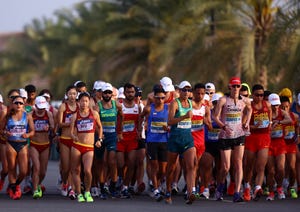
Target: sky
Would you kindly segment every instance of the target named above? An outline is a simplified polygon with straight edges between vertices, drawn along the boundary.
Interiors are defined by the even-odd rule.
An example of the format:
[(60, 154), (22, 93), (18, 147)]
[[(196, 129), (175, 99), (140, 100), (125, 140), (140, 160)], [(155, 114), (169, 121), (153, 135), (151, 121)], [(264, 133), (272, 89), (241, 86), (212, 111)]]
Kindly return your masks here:
[(55, 11), (63, 8), (72, 9), (76, 3), (83, 1), (81, 0), (0, 0), (1, 5), (0, 8), (0, 34), (3, 33), (18, 32), (22, 31), (25, 25), (31, 24), (33, 19), (36, 18), (40, 19), (44, 17), (49, 18), (53, 18)]

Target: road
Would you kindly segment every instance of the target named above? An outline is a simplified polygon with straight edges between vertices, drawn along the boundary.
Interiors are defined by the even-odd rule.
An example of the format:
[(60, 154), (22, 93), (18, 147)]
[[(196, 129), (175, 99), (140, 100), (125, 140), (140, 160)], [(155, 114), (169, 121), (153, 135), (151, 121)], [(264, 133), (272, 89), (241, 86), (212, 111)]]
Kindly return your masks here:
[(168, 211), (175, 212), (204, 211), (208, 212), (212, 211), (217, 212), (235, 212), (262, 211), (283, 212), (287, 211), (291, 212), (296, 211), (300, 211), (300, 199), (296, 199), (296, 200), (288, 198), (285, 200), (276, 200), (272, 202), (268, 202), (263, 197), (259, 202), (235, 203), (231, 201), (232, 197), (225, 197), (225, 201), (221, 202), (210, 200), (205, 200), (203, 199), (197, 200), (191, 205), (185, 205), (182, 194), (173, 197), (173, 205), (168, 205), (163, 202), (156, 202), (150, 198), (146, 192), (139, 196), (135, 196), (130, 199), (114, 199), (102, 200), (96, 197), (94, 203), (78, 203), (67, 198), (60, 196), (56, 186), (58, 171), (58, 163), (55, 161), (49, 161), (48, 171), (44, 183), (46, 190), (42, 199), (34, 200), (31, 195), (23, 195), (20, 200), (12, 200), (6, 195), (4, 191), (0, 191), (0, 211), (11, 212), (9, 211), (28, 212), (49, 212), (53, 211), (60, 212), (73, 212), (78, 211), (91, 212), (95, 211), (116, 212), (124, 211), (137, 212), (164, 212)]

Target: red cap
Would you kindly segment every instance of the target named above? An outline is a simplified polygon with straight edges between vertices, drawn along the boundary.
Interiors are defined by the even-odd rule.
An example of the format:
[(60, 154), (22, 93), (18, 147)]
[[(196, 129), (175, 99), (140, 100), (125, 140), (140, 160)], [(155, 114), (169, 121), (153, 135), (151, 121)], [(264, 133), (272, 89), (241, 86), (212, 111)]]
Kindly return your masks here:
[(230, 80), (229, 84), (232, 85), (240, 85), (241, 83), (241, 81), (239, 77), (232, 77)]

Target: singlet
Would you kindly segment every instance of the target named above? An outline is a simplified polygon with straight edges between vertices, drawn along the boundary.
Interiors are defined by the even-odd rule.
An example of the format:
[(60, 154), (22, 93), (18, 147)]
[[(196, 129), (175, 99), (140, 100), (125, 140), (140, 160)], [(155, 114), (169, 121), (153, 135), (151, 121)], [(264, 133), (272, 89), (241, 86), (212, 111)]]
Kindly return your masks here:
[(173, 101), (174, 97), (174, 93), (172, 92), (170, 92), (170, 95), (168, 99), (164, 101), (165, 104), (169, 104)]
[(250, 125), (256, 125), (259, 123), (261, 123), (257, 129), (251, 129), (251, 133), (269, 133), (270, 130), (269, 129), (270, 120), (269, 116), (270, 112), (267, 106), (266, 101), (263, 100), (262, 103), (262, 108), (260, 109), (256, 109), (253, 102), (251, 103), (252, 109), (252, 114), (250, 122)]
[[(272, 128), (271, 133), (271, 138), (273, 139), (277, 139), (284, 138), (283, 129), (283, 124), (277, 124), (276, 126)], [(273, 121), (276, 120), (280, 121), (283, 120), (283, 117), (281, 109), (278, 109), (278, 114), (276, 118), (272, 119)]]
[(295, 140), (295, 139), (298, 140), (298, 136), (296, 134), (295, 130), (297, 127), (296, 122), (297, 124), (297, 121), (293, 112), (290, 112), (289, 114), (292, 120), (292, 123), (285, 125), (283, 125), (284, 134), (284, 138), (287, 144), (296, 143)]
[(101, 122), (102, 124), (103, 132), (106, 133), (116, 133), (116, 129), (117, 115), (118, 111), (117, 111), (115, 99), (110, 102), (112, 103), (112, 107), (108, 109), (104, 108), (101, 101), (98, 102), (98, 104), (100, 111), (99, 113)]
[(8, 137), (8, 141), (27, 141), (27, 139), (22, 137), (23, 134), (26, 133), (27, 133), (28, 122), (27, 119), (27, 113), (25, 112), (23, 112), (21, 120), (18, 121), (14, 120), (10, 117), (7, 122), (6, 128), (7, 128), (6, 130), (10, 132), (13, 135)]
[(62, 122), (65, 123), (70, 123), (71, 121), (72, 115), (78, 111), (78, 108), (76, 103), (76, 107), (75, 111), (72, 111), (69, 107), (68, 103), (65, 103), (65, 111), (63, 113), (63, 118)]
[(217, 124), (213, 118), (213, 113), (211, 109), (212, 130), (208, 130), (208, 128), (205, 124), (205, 142), (210, 143), (214, 142), (218, 142), (219, 138), (219, 136), (221, 129), (218, 124)]
[[(191, 118), (188, 118), (181, 121), (176, 124), (171, 126), (171, 133), (177, 133), (181, 134), (183, 132), (190, 132), (191, 130), (192, 125)], [(187, 108), (182, 107), (182, 105), (179, 99), (178, 98), (174, 99), (177, 101), (178, 105), (178, 110), (175, 115), (175, 118), (177, 118), (184, 115), (189, 111), (192, 110), (192, 104), (191, 100), (188, 99), (189, 107)]]
[(204, 128), (204, 123), (205, 109), (207, 105), (205, 104), (201, 104), (200, 108), (198, 109), (194, 109), (193, 107), (192, 111), (193, 115), (192, 118), (192, 122), (191, 131), (193, 132), (202, 131)]
[(35, 132), (48, 132), (44, 130), (46, 129), (44, 128), (49, 127), (49, 118), (47, 112), (45, 111), (44, 115), (40, 117), (41, 116), (37, 116), (36, 112), (34, 110), (32, 116), (34, 124)]
[(95, 127), (96, 123), (91, 109), (89, 109), (89, 113), (87, 117), (82, 117), (80, 114), (79, 109), (77, 112), (77, 117), (75, 121), (75, 125), (78, 133), (94, 133), (95, 131)]
[(168, 136), (168, 132), (163, 129), (163, 126), (167, 126), (168, 118), (168, 105), (166, 104), (164, 104), (164, 106), (163, 110), (159, 111), (157, 111), (156, 112), (154, 103), (151, 103), (150, 108), (150, 114), (148, 118), (148, 124), (146, 140), (148, 142), (167, 142)]
[(242, 117), (245, 106), (244, 98), (242, 97), (238, 99), (236, 104), (234, 103), (234, 99), (230, 98), (231, 97), (226, 96), (226, 102), (223, 107), (223, 109), (221, 115), (221, 120), (230, 130), (231, 128), (231, 132), (230, 134), (226, 134), (225, 130), (221, 130), (220, 134), (220, 138), (225, 139), (232, 139), (240, 137), (245, 135), (245, 133), (242, 127)]
[(134, 104), (134, 106), (130, 108), (128, 108), (122, 103), (123, 119), (123, 129), (122, 131), (124, 140), (136, 140), (137, 136), (137, 130), (139, 115), (139, 108), (138, 104)]

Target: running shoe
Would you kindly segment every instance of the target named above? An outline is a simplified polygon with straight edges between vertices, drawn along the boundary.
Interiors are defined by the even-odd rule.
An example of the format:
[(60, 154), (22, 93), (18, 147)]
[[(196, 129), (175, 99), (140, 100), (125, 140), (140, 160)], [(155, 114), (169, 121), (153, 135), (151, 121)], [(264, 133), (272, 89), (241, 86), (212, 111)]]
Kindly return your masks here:
[(77, 201), (80, 202), (85, 202), (85, 199), (83, 195), (81, 194), (80, 193), (77, 197)]
[(285, 194), (282, 187), (278, 187), (277, 190), (277, 195), (278, 199), (285, 199), (285, 197), (286, 199)]
[(107, 194), (104, 192), (100, 194), (100, 199), (105, 200), (108, 198)]
[(264, 196), (269, 196), (270, 192), (268, 187), (265, 187), (263, 193)]
[(209, 199), (210, 195), (210, 192), (208, 188), (205, 188), (201, 194), (200, 193), (200, 197), (204, 197), (205, 199)]
[(254, 201), (258, 201), (263, 194), (263, 192), (261, 188), (256, 188), (254, 191), (253, 195), (253, 199)]
[(230, 183), (227, 189), (227, 194), (231, 196), (234, 195), (235, 186), (235, 182), (230, 182)]
[(93, 198), (92, 197), (90, 192), (85, 192), (84, 195), (86, 202), (94, 202)]
[(237, 203), (238, 202), (243, 202), (244, 200), (243, 199), (238, 192), (234, 192), (233, 197), (233, 202)]
[(4, 184), (5, 181), (2, 179), (0, 179), (0, 192), (3, 188)]
[(294, 188), (290, 188), (290, 195), (292, 199), (297, 199), (298, 197), (298, 195), (295, 189)]
[(121, 197), (118, 191), (110, 191), (110, 194), (112, 198), (120, 198)]
[(124, 199), (129, 199), (131, 197), (129, 192), (128, 189), (123, 189), (121, 192), (121, 198)]
[(21, 188), (20, 185), (16, 185), (15, 195), (19, 200), (21, 198), (22, 194)]
[(215, 199), (218, 201), (222, 201), (223, 199), (223, 193), (217, 190), (215, 193)]
[(23, 189), (23, 193), (25, 194), (29, 194), (32, 193), (32, 187), (28, 185), (25, 185)]
[(160, 202), (163, 198), (163, 196), (159, 193), (161, 192), (157, 192), (156, 195), (155, 193), (153, 198), (158, 202)]
[(98, 197), (99, 195), (98, 188), (96, 187), (92, 187), (91, 190), (91, 195), (94, 197)]
[(250, 201), (251, 200), (250, 189), (251, 188), (245, 188), (243, 193), (243, 197), (245, 201)]
[(172, 191), (172, 195), (175, 195), (179, 193), (179, 189), (176, 183), (175, 182), (172, 186), (172, 190), (170, 191)]
[(76, 195), (73, 189), (71, 189), (68, 194), (68, 196), (71, 200), (75, 200), (76, 199)]
[(36, 199), (40, 198), (40, 193), (38, 189), (36, 189), (33, 194), (33, 198)]
[(272, 191), (270, 192), (269, 193), (269, 194), (267, 198), (265, 199), (268, 201), (273, 201), (275, 196), (274, 192)]
[(170, 192), (166, 192), (165, 197), (165, 203), (168, 204), (172, 204), (171, 193)]
[(61, 195), (65, 197), (68, 196), (68, 185), (66, 184), (62, 184), (61, 187)]
[(191, 193), (187, 196), (187, 199), (185, 203), (187, 204), (191, 204), (195, 201), (196, 197), (195, 193), (193, 192)]

